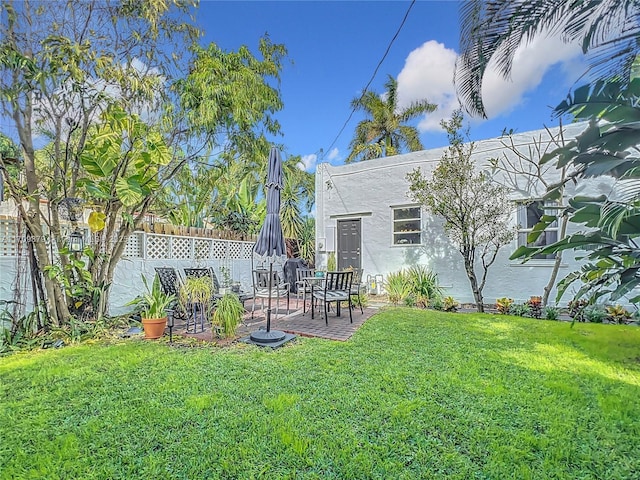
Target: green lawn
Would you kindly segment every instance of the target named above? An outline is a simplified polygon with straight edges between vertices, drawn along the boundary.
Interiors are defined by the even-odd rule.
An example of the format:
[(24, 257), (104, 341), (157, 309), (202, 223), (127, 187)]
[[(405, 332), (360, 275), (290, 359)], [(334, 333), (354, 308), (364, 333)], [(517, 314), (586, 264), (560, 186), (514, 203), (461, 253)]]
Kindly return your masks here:
[(384, 311), (370, 319), (348, 343), (304, 338), (276, 351), (243, 345), (203, 348), (170, 347), (166, 342), (129, 340), (113, 345), (95, 344), (40, 351), (0, 358), (0, 478), (114, 478), (187, 479), (224, 478), (310, 478), (583, 479), (640, 479), (640, 327), (565, 323), (491, 315), (452, 314), (397, 308)]

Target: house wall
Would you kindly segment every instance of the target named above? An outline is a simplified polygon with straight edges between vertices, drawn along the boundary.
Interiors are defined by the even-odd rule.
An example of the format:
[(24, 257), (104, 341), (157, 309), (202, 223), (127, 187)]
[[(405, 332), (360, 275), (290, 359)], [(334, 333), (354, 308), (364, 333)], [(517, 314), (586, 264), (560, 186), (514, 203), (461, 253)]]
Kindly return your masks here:
[[(426, 265), (438, 274), (440, 284), (445, 287), (447, 294), (462, 302), (473, 302), (473, 297), (465, 271), (462, 257), (457, 249), (445, 235), (441, 221), (423, 212), (422, 245), (397, 246), (392, 244), (392, 207), (416, 204), (407, 196), (408, 188), (406, 174), (418, 167), (426, 174), (433, 171), (446, 149), (445, 147), (339, 166), (323, 163), (318, 166), (316, 174), (316, 228), (317, 266), (326, 266), (328, 253), (337, 247), (336, 226), (339, 219), (360, 218), (362, 229), (361, 260), (364, 276), (382, 274), (385, 278), (389, 273), (418, 264)], [(495, 299), (506, 296), (522, 303), (532, 295), (541, 295), (553, 268), (553, 260), (537, 260), (522, 264), (508, 259), (518, 246), (515, 238), (510, 244), (502, 248), (495, 263), (489, 271), (489, 277), (483, 293), (486, 303), (493, 303)], [(478, 169), (488, 170), (490, 158), (497, 158), (504, 154), (515, 161), (517, 156), (504, 147), (502, 138), (476, 142), (473, 158)], [(517, 149), (526, 154), (537, 142), (544, 147), (549, 141), (549, 134), (545, 129), (513, 136)], [(546, 189), (538, 183), (530, 184), (523, 175), (512, 187), (512, 199), (539, 198)], [(595, 182), (585, 182), (579, 187), (582, 194), (611, 191), (611, 182), (606, 179), (599, 179)], [(570, 251), (564, 253), (558, 279), (579, 268), (580, 263)], [(583, 130), (585, 125), (577, 124), (565, 129), (565, 139), (570, 139)], [(545, 176), (550, 180), (559, 176), (555, 169), (549, 169)], [(508, 184), (508, 179), (498, 174), (495, 179)], [(517, 225), (516, 207), (513, 208), (513, 224)], [(566, 293), (560, 304), (566, 303), (571, 297)], [(555, 288), (550, 297), (550, 303), (555, 297)], [(557, 129), (552, 129), (550, 134), (557, 135)]]

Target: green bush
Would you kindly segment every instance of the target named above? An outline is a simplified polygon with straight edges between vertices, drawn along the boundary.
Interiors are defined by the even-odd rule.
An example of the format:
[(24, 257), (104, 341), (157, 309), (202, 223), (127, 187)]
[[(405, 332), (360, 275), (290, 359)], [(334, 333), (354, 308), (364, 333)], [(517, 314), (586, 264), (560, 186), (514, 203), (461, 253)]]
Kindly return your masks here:
[(531, 311), (529, 305), (525, 304), (519, 304), (515, 303), (510, 306), (509, 314), (523, 317), (525, 316), (529, 316)]
[(585, 307), (583, 311), (584, 321), (595, 323), (602, 323), (607, 317), (607, 312), (603, 306), (598, 304), (594, 304)]
[(406, 275), (411, 285), (412, 295), (415, 299), (415, 305), (425, 308), (429, 305), (432, 300), (438, 297), (442, 297), (442, 290), (438, 283), (437, 274), (433, 272), (423, 265), (414, 265), (407, 270)]
[(559, 309), (558, 307), (550, 306), (546, 306), (544, 309), (544, 318), (548, 320), (558, 320), (559, 316)]
[(496, 301), (496, 305), (497, 311), (501, 314), (505, 315), (510, 313), (511, 306), (513, 305), (514, 301), (513, 299), (505, 297), (501, 297), (503, 298), (498, 298)]
[(442, 301), (442, 310), (443, 310), (447, 312), (456, 312), (459, 306), (459, 303), (451, 296), (446, 296)]
[(628, 322), (631, 318), (631, 313), (626, 310), (625, 308), (620, 305), (613, 306), (606, 306), (606, 312), (608, 321), (618, 324), (623, 324)]
[(213, 315), (213, 323), (222, 328), (225, 337), (231, 337), (235, 336), (235, 332), (238, 325), (242, 319), (244, 312), (244, 308), (237, 296), (231, 293), (227, 293), (222, 298), (217, 301)]
[(385, 288), (390, 302), (397, 305), (405, 300), (412, 292), (412, 286), (406, 272), (402, 270), (401, 271), (388, 274), (385, 284)]

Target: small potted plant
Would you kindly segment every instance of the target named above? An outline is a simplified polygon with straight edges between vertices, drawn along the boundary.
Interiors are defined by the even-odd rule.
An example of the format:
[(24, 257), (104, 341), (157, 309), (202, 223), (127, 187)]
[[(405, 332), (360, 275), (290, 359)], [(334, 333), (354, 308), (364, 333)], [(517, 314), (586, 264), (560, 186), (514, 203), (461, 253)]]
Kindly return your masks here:
[(201, 277), (187, 277), (181, 286), (179, 292), (179, 301), (185, 311), (190, 311), (197, 312), (204, 319), (209, 320), (211, 312), (215, 290), (211, 277), (207, 276)]
[(232, 291), (232, 280), (229, 269), (223, 266), (220, 269), (222, 276), (222, 282), (220, 288), (220, 294), (223, 295)]
[(221, 329), (225, 337), (231, 337), (235, 336), (235, 332), (238, 325), (242, 319), (244, 312), (244, 308), (238, 297), (230, 293), (226, 293), (222, 298), (217, 301), (213, 316), (213, 323)]
[(162, 336), (166, 327), (167, 321), (167, 310), (171, 304), (175, 299), (175, 295), (167, 295), (162, 290), (158, 276), (156, 275), (150, 288), (146, 276), (142, 275), (143, 283), (145, 287), (145, 292), (127, 304), (129, 306), (133, 305), (141, 308), (140, 315), (146, 339), (156, 339)]

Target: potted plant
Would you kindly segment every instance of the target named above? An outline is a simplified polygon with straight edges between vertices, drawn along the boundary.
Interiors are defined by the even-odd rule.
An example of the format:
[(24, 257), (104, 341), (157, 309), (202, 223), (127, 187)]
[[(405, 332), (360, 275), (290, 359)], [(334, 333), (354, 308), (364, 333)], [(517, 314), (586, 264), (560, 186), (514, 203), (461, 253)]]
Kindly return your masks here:
[(203, 319), (209, 319), (210, 314), (213, 303), (213, 296), (215, 292), (215, 288), (211, 277), (207, 276), (201, 277), (187, 277), (180, 287), (179, 294), (179, 301), (186, 312), (193, 308), (198, 310)]
[(175, 295), (168, 295), (163, 292), (158, 276), (156, 275), (150, 288), (146, 278), (143, 273), (142, 278), (145, 288), (145, 292), (126, 305), (134, 305), (141, 308), (140, 315), (146, 339), (156, 339), (161, 337), (164, 333), (167, 321), (167, 309), (175, 299)]
[(235, 336), (235, 332), (238, 325), (242, 319), (244, 312), (244, 308), (238, 297), (232, 293), (227, 293), (222, 298), (217, 301), (215, 310), (213, 314), (213, 323), (221, 328), (226, 338), (229, 337)]
[(232, 278), (230, 272), (228, 268), (223, 266), (220, 269), (222, 276), (222, 282), (220, 288), (220, 294), (223, 295), (232, 291)]
[(209, 304), (214, 292), (214, 286), (211, 278), (207, 276), (201, 277), (187, 277), (181, 286), (179, 294), (181, 303), (185, 306), (189, 303), (194, 303)]

